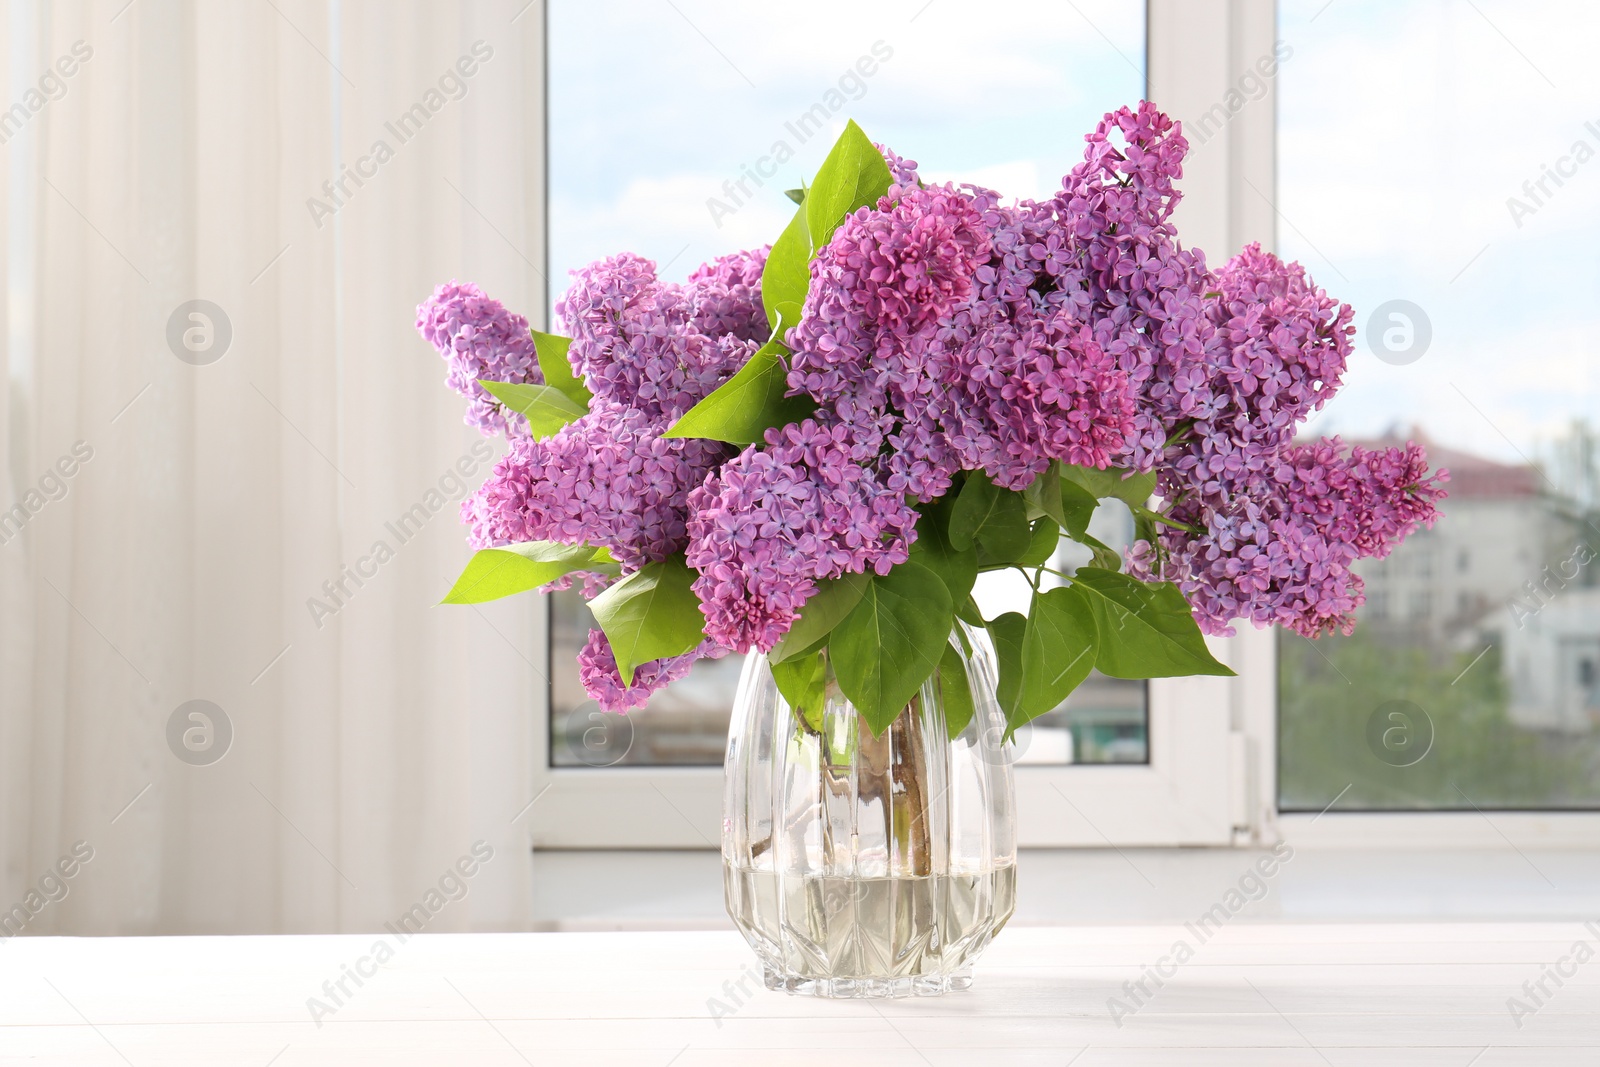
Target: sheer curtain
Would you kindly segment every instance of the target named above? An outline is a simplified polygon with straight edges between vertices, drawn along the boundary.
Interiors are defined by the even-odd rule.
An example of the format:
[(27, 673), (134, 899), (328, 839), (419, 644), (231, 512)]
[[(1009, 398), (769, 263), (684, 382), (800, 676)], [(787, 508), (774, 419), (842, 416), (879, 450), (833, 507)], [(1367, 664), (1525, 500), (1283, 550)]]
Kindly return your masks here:
[(531, 606), (433, 607), (465, 559), (455, 502), (488, 472), (491, 444), (463, 426), (441, 364), (412, 329), (415, 306), (442, 279), (472, 279), (538, 323), (543, 303), (543, 3), (299, 0), (220, 4), (200, 0), (0, 1), (6, 29), (4, 138), (6, 402), (0, 416), (0, 676), (0, 906), (25, 933), (181, 933), (369, 930), (422, 906), (428, 930), (520, 928), (529, 918), (530, 710), (541, 678)]

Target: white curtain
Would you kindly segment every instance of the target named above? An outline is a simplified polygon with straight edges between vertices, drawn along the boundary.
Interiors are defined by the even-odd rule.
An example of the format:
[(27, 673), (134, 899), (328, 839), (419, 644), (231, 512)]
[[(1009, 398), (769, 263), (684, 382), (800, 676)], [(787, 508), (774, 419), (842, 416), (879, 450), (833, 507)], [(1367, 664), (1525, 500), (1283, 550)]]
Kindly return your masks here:
[[(524, 828), (537, 671), (533, 604), (433, 607), (466, 559), (455, 502), (487, 473), (486, 450), (443, 385), (444, 366), (413, 330), (415, 307), (439, 280), (472, 279), (538, 324), (543, 305), (542, 2), (106, 0), (100, 3), (0, 0), (5, 30), (5, 121), (6, 289), (0, 494), (0, 548), (0, 912), (22, 902), (29, 934), (366, 931), (424, 904), (430, 930), (516, 929), (529, 923), (530, 851)], [(193, 749), (168, 743), (168, 719), (188, 700), (212, 701), (232, 725), (225, 757), (200, 765), (221, 743), (221, 723), (183, 717)], [(201, 352), (169, 344), (169, 318), (192, 299), (221, 307), (233, 336), (218, 360), (219, 316), (180, 319)], [(81, 840), (94, 854), (63, 879), (56, 864)]]

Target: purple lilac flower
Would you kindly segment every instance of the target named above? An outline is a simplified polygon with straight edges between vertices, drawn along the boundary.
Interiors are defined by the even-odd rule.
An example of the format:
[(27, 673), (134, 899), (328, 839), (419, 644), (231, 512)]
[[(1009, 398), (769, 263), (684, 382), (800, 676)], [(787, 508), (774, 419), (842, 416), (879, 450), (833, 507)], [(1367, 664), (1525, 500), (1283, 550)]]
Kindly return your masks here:
[[(998, 194), (971, 186), (922, 187), (911, 165), (886, 152), (896, 184), (875, 211), (863, 208), (844, 221), (812, 263), (810, 288), (800, 324), (789, 332), (791, 393), (805, 393), (822, 402), (824, 422), (873, 431), (863, 438), (889, 443), (887, 454), (866, 460), (875, 483), (891, 494), (927, 501), (946, 493), (958, 471), (982, 469), (1007, 488), (1024, 488), (1054, 459), (1102, 468), (1129, 454), (1130, 438), (1141, 425), (1131, 382), (1148, 377), (1157, 352), (1145, 329), (1161, 334), (1159, 286), (1172, 280), (1165, 260), (1178, 259), (1191, 275), (1203, 272), (1203, 259), (1177, 254), (1167, 221), (1184, 144), (1167, 118), (1147, 107), (1110, 116), (1091, 139), (1087, 162), (1069, 177), (1064, 195), (1044, 204), (1001, 205)], [(770, 648), (814, 589), (814, 575), (792, 563), (769, 584), (757, 573), (773, 565), (763, 557), (740, 562), (741, 549), (704, 545), (692, 530), (691, 561), (701, 568), (723, 566), (701, 597), (723, 639)], [(766, 467), (749, 470), (744, 490), (771, 489), (781, 501), (794, 476), (788, 469)], [(1190, 303), (1182, 322), (1202, 324), (1196, 281)], [(1146, 438), (1164, 443), (1156, 414), (1145, 412)], [(1117, 154), (1108, 143), (1113, 132), (1128, 139), (1129, 154)], [(1166, 326), (1167, 343), (1181, 351), (1184, 338)], [(1129, 256), (1133, 269), (1120, 270), (1119, 254)], [(1146, 467), (1160, 453), (1147, 448)]]
[(644, 706), (655, 691), (687, 675), (694, 664), (702, 658), (715, 659), (727, 654), (727, 650), (708, 641), (686, 654), (642, 664), (635, 670), (632, 686), (624, 686), (611, 646), (602, 631), (591, 629), (585, 645), (578, 655), (579, 679), (585, 690), (599, 705), (602, 711), (620, 713)]
[(884, 158), (892, 179), (892, 184), (887, 194), (887, 199), (893, 201), (912, 189), (920, 187), (921, 183), (917, 171), (917, 161), (901, 157), (883, 144), (874, 144)]
[(757, 250), (733, 253), (708, 262), (689, 275), (685, 289), (694, 308), (693, 325), (699, 331), (711, 337), (732, 333), (737, 339), (765, 343), (773, 330), (767, 321), (760, 293), (760, 283), (770, 246), (764, 246)]
[(943, 390), (934, 400), (961, 468), (986, 471), (997, 484), (1011, 489), (1023, 489), (1054, 460), (1098, 468), (1108, 467), (1112, 456), (1121, 452), (1133, 426), (1134, 402), (1127, 377), (1095, 341), (1090, 330), (1064, 309), (1043, 318), (997, 319), (949, 355)]
[(810, 419), (767, 433), (767, 448), (749, 447), (690, 495), (688, 564), (701, 573), (694, 586), (707, 619), (706, 634), (713, 642), (745, 653), (752, 647), (767, 651), (785, 634), (820, 580), (871, 569), (880, 575), (907, 558), (917, 515), (901, 494), (884, 489), (872, 464), (883, 441), (882, 430)]
[(462, 504), (462, 521), (470, 527), (469, 543), (475, 548), (535, 540), (605, 545), (629, 571), (682, 550), (686, 539), (687, 494), (730, 453), (726, 445), (699, 439), (669, 439), (658, 436), (666, 427), (643, 411), (621, 407), (596, 399), (590, 412), (544, 440), (516, 437), (486, 482)]
[(789, 373), (790, 388), (827, 403), (848, 397), (858, 408), (878, 410), (888, 401), (892, 385), (915, 387), (913, 379), (926, 378), (910, 350), (915, 336), (971, 298), (975, 268), (989, 256), (989, 237), (970, 198), (949, 187), (911, 188), (896, 203), (880, 202), (880, 210), (861, 208), (839, 226), (828, 244), (812, 259), (810, 285), (800, 323), (789, 331), (788, 344), (794, 350)]
[[(1232, 619), (1284, 624), (1308, 636), (1348, 628), (1363, 591), (1351, 566), (1436, 520), (1444, 471), (1429, 475), (1420, 448), (1372, 451), (1332, 441), (1293, 445), (1294, 427), (1332, 395), (1350, 351), (1351, 311), (1312, 285), (1302, 270), (1252, 246), (1215, 273), (1198, 250), (1182, 248), (1171, 220), (1187, 144), (1178, 125), (1147, 102), (1108, 114), (1087, 139), (1085, 156), (1051, 199), (1004, 204), (997, 192), (973, 186), (923, 186), (913, 163), (881, 148), (894, 181), (885, 198), (845, 219), (814, 259), (801, 322), (788, 332), (790, 393), (818, 401), (816, 417), (768, 432), (765, 443), (738, 452), (712, 442), (661, 439), (665, 428), (741, 366), (770, 332), (758, 290), (768, 249), (728, 255), (698, 268), (683, 286), (660, 282), (650, 261), (626, 253), (585, 267), (556, 309), (573, 338), (570, 359), (595, 395), (591, 413), (542, 443), (521, 438), (463, 510), (476, 545), (540, 538), (610, 545), (627, 570), (683, 550), (706, 618), (707, 644), (685, 656), (643, 666), (625, 690), (603, 638), (594, 633), (581, 659), (584, 686), (611, 711), (638, 705), (701, 656), (773, 647), (821, 581), (845, 573), (884, 572), (905, 558), (916, 535), (913, 503), (943, 496), (962, 470), (983, 470), (1004, 487), (1024, 489), (1049, 462), (1159, 470), (1158, 492), (1187, 529), (1166, 528), (1129, 552), (1130, 573), (1178, 581), (1207, 632), (1227, 632)], [(452, 360), (452, 384), (517, 361), (492, 342), (527, 327), (474, 289), (443, 286), (420, 327)], [(587, 596), (606, 580), (583, 575)]]
[(448, 362), (447, 385), (468, 399), (465, 421), (487, 436), (526, 428), (521, 415), (510, 415), (477, 381), (542, 384), (543, 380), (537, 361), (537, 354), (527, 320), (506, 310), (501, 303), (488, 297), (475, 285), (452, 282), (439, 286), (428, 300), (418, 307), (416, 327)]
[(1124, 108), (1107, 116), (1089, 137), (1085, 160), (1068, 175), (1053, 202), (1063, 237), (1061, 253), (1041, 257), (1041, 267), (1091, 322), (1097, 341), (1128, 375), (1138, 396), (1134, 431), (1116, 465), (1148, 471), (1160, 458), (1172, 423), (1192, 417), (1207, 401), (1206, 376), (1195, 371), (1207, 349), (1211, 326), (1203, 311), (1210, 278), (1203, 254), (1180, 246), (1170, 217), (1180, 197), (1173, 183), (1180, 177), (1187, 144), (1177, 124), (1145, 101), (1135, 110)]
[(1274, 457), (1264, 477), (1245, 467), (1221, 473), (1215, 502), (1180, 501), (1172, 515), (1199, 528), (1199, 533), (1169, 528), (1160, 532), (1160, 549), (1140, 541), (1130, 555), (1130, 572), (1145, 577), (1167, 577), (1177, 581), (1206, 632), (1230, 635), (1233, 619), (1248, 619), (1260, 627), (1277, 622), (1309, 638), (1336, 631), (1348, 634), (1354, 626), (1353, 612), (1364, 602), (1362, 579), (1351, 569), (1360, 557), (1383, 557), (1416, 529), (1434, 524), (1448, 471), (1429, 472), (1419, 445), (1378, 450), (1347, 446), (1336, 438), (1287, 447)]
[[(462, 519), (470, 528), (469, 543), (478, 548), (531, 540), (607, 545), (627, 572), (684, 550), (689, 493), (734, 450), (715, 441), (661, 437), (679, 417), (745, 363), (758, 345), (759, 277), (764, 251), (721, 259), (698, 270), (685, 287), (658, 281), (653, 263), (636, 256), (620, 255), (574, 272), (575, 282), (556, 309), (573, 340), (568, 356), (594, 396), (588, 413), (541, 441), (517, 435), (487, 481), (462, 504)], [(606, 584), (601, 575), (583, 574), (585, 595), (592, 595)], [(667, 672), (643, 667), (639, 678), (666, 685)]]
[(1359, 558), (1385, 554), (1407, 534), (1436, 520), (1442, 473), (1429, 478), (1420, 448), (1382, 453), (1345, 449), (1338, 440), (1292, 446), (1294, 427), (1334, 393), (1350, 350), (1351, 310), (1312, 286), (1298, 264), (1286, 264), (1253, 244), (1216, 274), (1205, 312), (1211, 325), (1203, 358), (1189, 361), (1183, 418), (1161, 422), (1172, 438), (1161, 468), (1160, 493), (1173, 503), (1172, 516), (1199, 532), (1163, 528), (1159, 547), (1141, 543), (1130, 555), (1130, 570), (1175, 578), (1190, 600), (1198, 620), (1211, 633), (1230, 633), (1232, 619), (1283, 624), (1307, 636), (1349, 630), (1363, 597), (1361, 579), (1350, 569)]
[(719, 321), (724, 309), (737, 316), (737, 297), (710, 291), (716, 286), (704, 280), (694, 289), (658, 281), (653, 261), (625, 252), (573, 272), (574, 282), (555, 308), (572, 339), (568, 357), (597, 399), (645, 413), (663, 430), (740, 368), (759, 345), (753, 340), (730, 334), (708, 335), (695, 327), (697, 292), (706, 298), (704, 316)]

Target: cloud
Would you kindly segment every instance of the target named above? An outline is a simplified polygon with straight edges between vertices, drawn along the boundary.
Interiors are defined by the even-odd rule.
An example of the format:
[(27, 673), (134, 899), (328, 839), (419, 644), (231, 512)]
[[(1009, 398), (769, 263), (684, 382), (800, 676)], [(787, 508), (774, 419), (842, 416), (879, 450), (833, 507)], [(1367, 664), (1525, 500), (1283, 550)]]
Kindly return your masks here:
[(1042, 178), (1038, 161), (1023, 158), (961, 172), (934, 170), (921, 171), (924, 181), (931, 183), (953, 182), (957, 184), (967, 183), (995, 190), (1008, 200), (1019, 198), (1043, 199), (1053, 195), (1060, 185), (1060, 176), (1051, 176), (1046, 180)]
[[(1082, 137), (1106, 109), (1137, 101), (1142, 85), (1143, 4), (1128, 0), (1096, 6), (1093, 26), (1070, 6), (996, 0), (980, 12), (951, 0), (895, 0), (867, 5), (841, 0), (818, 0), (799, 18), (782, 9), (724, 0), (619, 0), (608, 4), (553, 4), (550, 15), (551, 227), (553, 296), (566, 288), (565, 270), (626, 248), (671, 264), (663, 273), (674, 278), (713, 255), (768, 243), (780, 233), (793, 209), (781, 192), (810, 178), (847, 118), (856, 118), (870, 135), (921, 162), (929, 175), (990, 184), (1008, 196), (1047, 195), (1081, 155)], [(866, 82), (865, 91), (834, 114), (831, 133), (800, 142), (785, 124), (812, 107), (880, 40), (894, 52)], [(793, 159), (718, 229), (705, 203), (782, 139), (796, 152)]]
[(569, 269), (627, 250), (655, 260), (664, 278), (682, 280), (694, 267), (715, 256), (768, 244), (787, 224), (794, 206), (771, 182), (717, 227), (707, 207), (707, 198), (724, 196), (722, 185), (728, 175), (698, 172), (674, 174), (663, 178), (639, 177), (629, 182), (614, 200), (596, 202), (553, 195), (551, 202), (552, 237), (551, 256), (553, 295), (558, 295), (567, 288)]
[(1365, 0), (1341, 0), (1312, 24), (1309, 9), (1285, 7), (1279, 32), (1296, 49), (1279, 76), (1279, 249), (1300, 260), (1330, 292), (1356, 306), (1356, 325), (1363, 330), (1373, 309), (1391, 298), (1409, 299), (1423, 307), (1433, 323), (1433, 346), (1419, 363), (1395, 368), (1376, 361), (1361, 339), (1343, 391), (1314, 429), (1364, 435), (1394, 424), (1420, 423), (1433, 437), (1514, 463), (1576, 416), (1600, 412), (1600, 346), (1594, 301), (1577, 296), (1599, 289), (1600, 158), (1584, 165), (1522, 228), (1515, 226), (1505, 202), (1583, 136), (1600, 150), (1600, 139), (1584, 126), (1600, 118), (1600, 69), (1589, 55), (1600, 19), (1590, 4), (1396, 5)]

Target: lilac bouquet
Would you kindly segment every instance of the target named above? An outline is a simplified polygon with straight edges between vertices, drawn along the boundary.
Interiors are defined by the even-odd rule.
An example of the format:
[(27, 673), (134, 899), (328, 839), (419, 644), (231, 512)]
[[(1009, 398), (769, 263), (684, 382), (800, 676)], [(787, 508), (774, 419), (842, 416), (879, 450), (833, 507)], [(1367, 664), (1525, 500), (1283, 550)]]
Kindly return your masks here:
[[(826, 675), (882, 731), (928, 678), (964, 670), (948, 641), (956, 619), (989, 632), (999, 660), (999, 698), (1013, 728), (1055, 707), (1095, 668), (1119, 678), (1232, 673), (1209, 654), (1202, 633), (1229, 634), (1232, 620), (1284, 625), (1308, 637), (1350, 629), (1363, 596), (1355, 560), (1383, 556), (1416, 528), (1434, 523), (1443, 490), (1418, 445), (1374, 451), (1328, 439), (1297, 443), (1294, 428), (1335, 393), (1351, 350), (1352, 311), (1314, 286), (1301, 268), (1252, 246), (1214, 272), (1200, 250), (1181, 247), (1171, 220), (1186, 143), (1177, 124), (1147, 103), (1105, 116), (1055, 197), (1009, 204), (988, 188), (924, 184), (912, 163), (875, 144), (850, 122), (772, 246), (714, 259), (679, 284), (659, 280), (654, 263), (626, 252), (581, 268), (555, 310), (566, 337), (540, 333), (472, 285), (442, 285), (419, 310), (418, 328), (449, 362), (448, 383), (468, 398), (467, 421), (511, 446), (462, 511), (476, 553), (446, 600), (461, 603), (580, 584), (598, 623), (579, 659), (582, 684), (604, 709), (626, 711), (706, 657), (760, 650), (797, 711), (820, 707)], [(971, 595), (978, 573), (1016, 567), (1034, 588), (1029, 611), (984, 618)], [(1112, 497), (1131, 509), (1138, 537), (1125, 558), (1087, 533), (1091, 514)], [(1066, 573), (1050, 566), (1063, 536), (1088, 547), (1092, 562)]]

